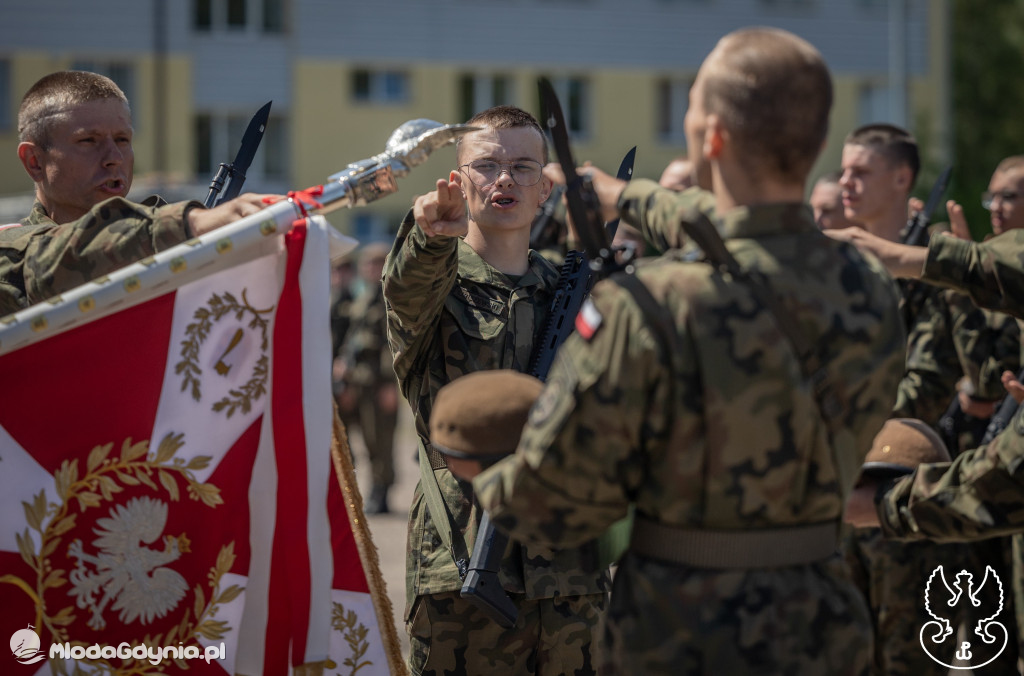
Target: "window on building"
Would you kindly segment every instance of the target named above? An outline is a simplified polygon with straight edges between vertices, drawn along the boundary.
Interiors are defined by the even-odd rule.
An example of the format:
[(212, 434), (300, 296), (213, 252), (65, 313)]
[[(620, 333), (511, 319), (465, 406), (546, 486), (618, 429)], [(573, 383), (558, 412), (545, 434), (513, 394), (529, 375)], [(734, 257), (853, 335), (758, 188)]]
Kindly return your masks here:
[(565, 77), (549, 77), (560, 102), (570, 135), (577, 137), (585, 138), (591, 134), (591, 104), (590, 83), (586, 78), (567, 76)]
[(12, 87), (10, 69), (10, 62), (5, 59), (0, 59), (0, 131), (8, 131), (12, 130), (14, 117), (13, 106)]
[(675, 78), (662, 78), (657, 81), (657, 127), (659, 139), (663, 142), (675, 145), (685, 144), (684, 120), (688, 105), (689, 91), (693, 82), (687, 79)]
[(395, 225), (401, 222), (403, 216), (394, 214), (385, 214), (369, 209), (352, 210), (351, 235), (361, 242), (369, 242), (382, 241), (389, 242), (393, 240), (396, 233)]
[(262, 5), (262, 28), (265, 33), (285, 33), (285, 13), (284, 0), (263, 0)]
[(137, 103), (135, 97), (136, 88), (135, 83), (135, 71), (133, 64), (121, 62), (79, 59), (72, 62), (71, 69), (93, 72), (108, 77), (118, 85), (126, 96), (132, 108), (133, 116), (133, 123), (138, 129), (139, 117), (135, 108)]
[(227, 26), (231, 29), (244, 29), (246, 26), (246, 8), (247, 0), (227, 0), (226, 15)]
[[(196, 172), (199, 181), (211, 180), (218, 170), (220, 164), (233, 161), (239, 149), (243, 135), (251, 118), (251, 114), (207, 113), (197, 114), (194, 121), (196, 152)], [(288, 126), (286, 117), (272, 115), (267, 124), (267, 129), (251, 165), (246, 172), (246, 187), (260, 181), (285, 181), (288, 177), (287, 153)]]
[(460, 119), (467, 120), (477, 113), (494, 106), (513, 104), (512, 79), (507, 75), (483, 75), (465, 74), (460, 77), (459, 85)]
[(193, 0), (193, 27), (198, 32), (222, 31), (227, 30), (234, 32), (259, 31), (266, 33), (284, 33), (286, 29), (286, 0)]
[(212, 5), (212, 0), (193, 0), (193, 25), (196, 30), (203, 31), (209, 31), (212, 25), (212, 18), (213, 14)]
[(380, 70), (358, 69), (352, 72), (351, 83), (351, 91), (352, 99), (358, 102), (388, 104), (404, 103), (409, 97), (409, 78), (407, 72), (396, 70)]
[(886, 122), (890, 120), (889, 89), (884, 83), (865, 83), (860, 89), (858, 100), (858, 118), (860, 124), (867, 124), (877, 122)]

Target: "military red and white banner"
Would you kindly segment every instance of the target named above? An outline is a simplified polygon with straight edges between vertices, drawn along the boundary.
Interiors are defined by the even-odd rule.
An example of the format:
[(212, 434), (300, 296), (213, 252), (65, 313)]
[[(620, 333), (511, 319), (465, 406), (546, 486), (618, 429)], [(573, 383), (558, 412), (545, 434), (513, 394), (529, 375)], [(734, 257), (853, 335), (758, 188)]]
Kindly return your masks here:
[(0, 660), (2, 674), (50, 673), (52, 667), (107, 673), (281, 674), (292, 673), (392, 673), (401, 671), (393, 620), (361, 508), (341, 430), (336, 429), (330, 386), (329, 281), (329, 225), (319, 216), (285, 227), (253, 222), (263, 233), (252, 239), (230, 228), (183, 245), (0, 322), (0, 631), (11, 638), (12, 656)]

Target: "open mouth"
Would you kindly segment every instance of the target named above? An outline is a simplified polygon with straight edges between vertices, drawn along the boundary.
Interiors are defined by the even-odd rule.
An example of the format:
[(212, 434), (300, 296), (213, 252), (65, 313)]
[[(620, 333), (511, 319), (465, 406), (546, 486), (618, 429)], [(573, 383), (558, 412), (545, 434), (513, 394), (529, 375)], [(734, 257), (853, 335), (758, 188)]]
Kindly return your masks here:
[(499, 206), (509, 206), (515, 203), (515, 199), (508, 197), (502, 197), (493, 200), (493, 203)]
[(114, 192), (118, 193), (123, 192), (124, 186), (124, 181), (120, 179), (111, 179), (101, 183), (101, 188), (109, 192)]

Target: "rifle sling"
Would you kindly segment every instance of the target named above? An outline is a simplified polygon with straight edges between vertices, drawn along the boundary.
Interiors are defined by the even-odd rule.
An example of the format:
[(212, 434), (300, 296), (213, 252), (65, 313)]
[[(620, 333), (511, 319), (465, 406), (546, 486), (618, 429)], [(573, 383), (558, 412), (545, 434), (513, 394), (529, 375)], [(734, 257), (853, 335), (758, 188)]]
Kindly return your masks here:
[(779, 329), (790, 343), (801, 365), (804, 376), (812, 385), (816, 401), (830, 432), (834, 421), (840, 416), (844, 409), (827, 371), (821, 364), (818, 354), (799, 326), (794, 316), (786, 310), (779, 299), (769, 287), (766, 279), (755, 280), (748, 271), (744, 270), (726, 246), (716, 228), (703, 213), (696, 224), (683, 219), (682, 226), (686, 232), (704, 251), (710, 261), (739, 281), (745, 284), (763, 306), (771, 312)]
[(454, 520), (445, 502), (435, 475), (435, 470), (446, 467), (443, 455), (431, 447), (428, 452), (421, 438), (418, 443), (419, 464), (421, 475), (421, 487), (432, 522), (437, 530), (443, 544), (450, 552), (459, 572), (460, 579), (465, 579), (470, 559), (465, 541), (460, 532), (453, 528)]

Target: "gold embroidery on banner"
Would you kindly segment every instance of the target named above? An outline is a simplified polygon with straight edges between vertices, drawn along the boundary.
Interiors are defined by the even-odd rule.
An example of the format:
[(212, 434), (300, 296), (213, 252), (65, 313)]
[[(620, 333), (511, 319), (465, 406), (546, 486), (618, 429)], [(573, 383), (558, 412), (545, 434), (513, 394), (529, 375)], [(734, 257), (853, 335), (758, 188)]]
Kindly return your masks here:
[(39, 332), (45, 330), (49, 324), (45, 316), (41, 316), (35, 318), (31, 320), (30, 327), (34, 332)]
[[(151, 454), (148, 440), (135, 443), (129, 438), (122, 443), (120, 456), (110, 456), (114, 443), (94, 447), (87, 458), (85, 474), (80, 477), (78, 459), (65, 460), (53, 476), (58, 503), (48, 503), (44, 490), (23, 505), (28, 527), (15, 537), (22, 558), (36, 573), (35, 585), (13, 575), (0, 575), (0, 582), (12, 584), (23, 590), (36, 604), (36, 627), (50, 631), (52, 642), (86, 647), (83, 641), (69, 641), (68, 627), (77, 619), (71, 604), (50, 615), (47, 611), (57, 603), (43, 600), (49, 590), (72, 585), (68, 595), (76, 599), (76, 605), (93, 613), (88, 622), (92, 628), (104, 627), (103, 609), (121, 609), (121, 622), (145, 624), (180, 605), (188, 587), (179, 573), (165, 566), (190, 550), (188, 537), (167, 535), (163, 552), (138, 544), (155, 541), (164, 529), (167, 503), (143, 495), (110, 508), (110, 518), (97, 520), (93, 533), (100, 537), (92, 542), (98, 554), (86, 554), (81, 539), (74, 539), (67, 547), (68, 557), (79, 560), (74, 570), (54, 569), (50, 560), (66, 534), (74, 529), (79, 514), (111, 500), (126, 487), (144, 486), (158, 493), (161, 486), (173, 503), (181, 499), (179, 480), (185, 480), (189, 497), (213, 508), (224, 503), (217, 486), (197, 481), (194, 472), (208, 467), (211, 456), (197, 456), (187, 460), (174, 455), (184, 445), (183, 434), (168, 433)], [(171, 647), (198, 645), (198, 637), (219, 641), (231, 629), (226, 622), (214, 619), (221, 604), (230, 602), (245, 589), (234, 584), (221, 591), (220, 580), (231, 568), (235, 558), (232, 542), (222, 546), (215, 565), (209, 572), (210, 600), (207, 604), (202, 584), (195, 584), (193, 608), (186, 607), (181, 622), (166, 633), (131, 641), (130, 646)], [(92, 661), (108, 673), (122, 675), (166, 672), (167, 664), (156, 665), (131, 657), (115, 668), (107, 659)], [(181, 669), (188, 669), (186, 660), (168, 656)], [(143, 571), (131, 570), (142, 562)]]
[(215, 245), (215, 249), (218, 254), (224, 254), (232, 250), (233, 246), (232, 241), (227, 238), (223, 238), (225, 239), (218, 240)]
[(136, 291), (141, 287), (141, 283), (138, 277), (133, 275), (129, 277), (124, 280), (124, 289), (130, 293)]
[[(182, 376), (182, 390), (190, 388), (193, 399), (198, 402), (201, 398), (199, 355), (201, 346), (208, 336), (214, 322), (230, 315), (239, 321), (251, 314), (248, 328), (259, 329), (261, 338), (260, 349), (262, 354), (257, 360), (249, 380), (212, 405), (212, 410), (217, 412), (224, 411), (229, 419), (238, 408), (244, 413), (250, 412), (253, 403), (266, 393), (266, 385), (268, 377), (268, 341), (269, 319), (263, 316), (272, 312), (274, 307), (261, 310), (252, 307), (247, 298), (247, 289), (243, 289), (241, 303), (229, 292), (213, 294), (207, 304), (198, 308), (193, 315), (194, 321), (186, 326), (185, 336), (180, 353), (182, 360), (175, 365), (175, 373)], [(242, 337), (237, 331), (229, 347), (218, 361), (215, 370), (221, 375), (226, 375), (231, 367), (222, 361), (228, 352)]]
[[(372, 665), (372, 661), (363, 659), (369, 647), (369, 643), (367, 639), (368, 629), (364, 624), (360, 623), (357, 614), (350, 610), (346, 611), (341, 603), (333, 602), (332, 618), (331, 624), (334, 629), (342, 634), (350, 650), (350, 655), (343, 660), (342, 664), (350, 668), (346, 676), (351, 676), (364, 667)], [(336, 664), (329, 662), (327, 666), (331, 668), (336, 668)]]
[(179, 256), (174, 258), (170, 262), (170, 271), (173, 273), (179, 273), (183, 271), (187, 268), (187, 262), (183, 257)]
[(95, 299), (91, 296), (86, 296), (79, 300), (78, 305), (79, 310), (83, 313), (87, 313), (95, 308)]
[(275, 221), (270, 220), (264, 221), (260, 224), (260, 231), (262, 235), (267, 236), (271, 235), (277, 232), (277, 225)]

